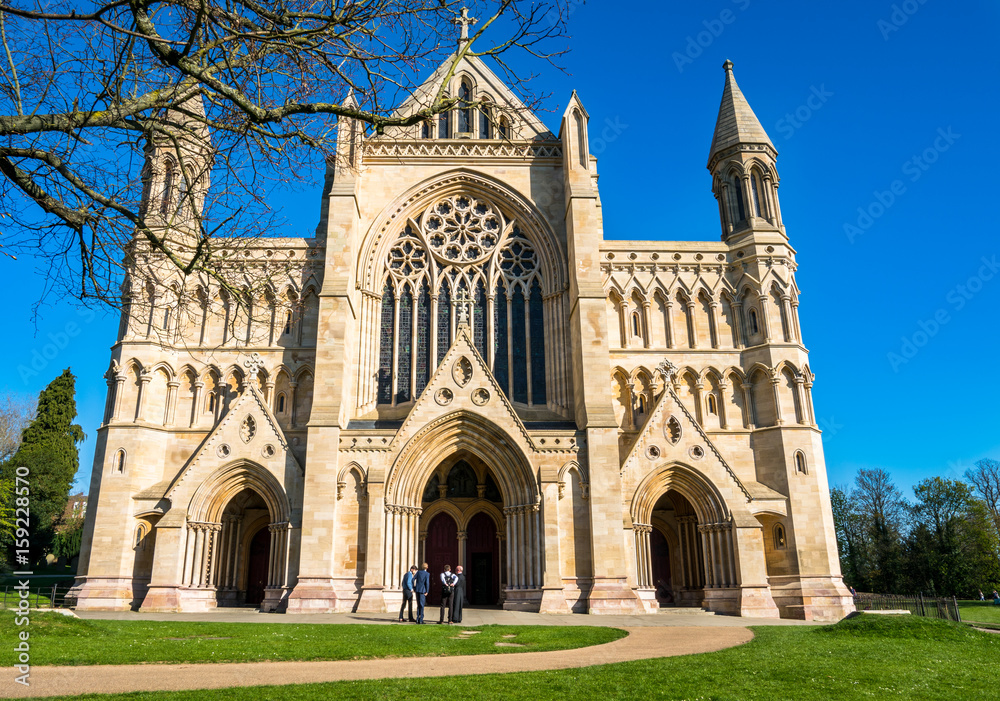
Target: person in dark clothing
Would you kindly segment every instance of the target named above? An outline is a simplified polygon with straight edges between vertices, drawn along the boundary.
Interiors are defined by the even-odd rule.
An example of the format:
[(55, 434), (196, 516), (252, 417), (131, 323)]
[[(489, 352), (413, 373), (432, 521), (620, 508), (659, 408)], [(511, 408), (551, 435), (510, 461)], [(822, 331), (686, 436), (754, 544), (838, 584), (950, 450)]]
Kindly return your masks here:
[(463, 572), (463, 567), (460, 565), (456, 567), (455, 575), (457, 579), (453, 593), (451, 622), (455, 623), (461, 623), (466, 589), (466, 578)]
[(414, 618), (413, 609), (414, 587), (416, 575), (418, 571), (416, 565), (412, 565), (408, 572), (404, 574), (401, 584), (403, 599), (399, 615), (399, 623), (404, 621), (403, 615), (408, 603), (409, 609), (408, 621), (415, 623), (416, 619)]
[(452, 608), (454, 592), (454, 588), (458, 578), (451, 571), (450, 565), (445, 564), (444, 570), (440, 576), (441, 584), (441, 602), (440, 615), (438, 624), (444, 624), (447, 617), (447, 623), (452, 625)]
[(426, 598), (430, 585), (430, 576), (428, 570), (428, 564), (425, 562), (415, 576), (414, 591), (417, 601), (417, 624), (424, 624), (424, 610), (426, 602)]

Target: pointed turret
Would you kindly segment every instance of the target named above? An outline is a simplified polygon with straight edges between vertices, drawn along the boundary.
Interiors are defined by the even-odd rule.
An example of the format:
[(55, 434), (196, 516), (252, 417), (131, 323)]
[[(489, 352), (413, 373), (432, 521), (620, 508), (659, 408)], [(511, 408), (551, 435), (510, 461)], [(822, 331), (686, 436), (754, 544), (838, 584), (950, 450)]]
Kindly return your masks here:
[(723, 241), (727, 240), (737, 232), (777, 230), (783, 234), (777, 195), (778, 176), (776, 170), (777, 151), (736, 82), (733, 72), (733, 63), (727, 60), (723, 65), (726, 75), (725, 84), (707, 166), (713, 176), (713, 192), (719, 202)]

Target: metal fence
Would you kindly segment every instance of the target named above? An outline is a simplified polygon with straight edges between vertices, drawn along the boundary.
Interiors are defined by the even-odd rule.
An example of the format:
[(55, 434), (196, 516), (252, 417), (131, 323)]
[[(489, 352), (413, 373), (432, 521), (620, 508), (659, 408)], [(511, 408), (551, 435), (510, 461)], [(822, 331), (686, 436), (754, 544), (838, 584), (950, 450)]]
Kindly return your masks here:
[(22, 597), (23, 591), (12, 585), (4, 585), (3, 590), (1, 607), (6, 608), (14, 608), (18, 606), (23, 598), (27, 598), (30, 608), (62, 608), (67, 607), (66, 596), (72, 586), (71, 584), (57, 584), (48, 586), (28, 587), (28, 597)]
[(855, 607), (859, 611), (873, 611), (906, 610), (915, 615), (961, 622), (961, 618), (956, 597), (944, 598), (925, 597), (921, 594), (914, 596), (887, 595), (864, 593), (857, 593), (854, 598)]

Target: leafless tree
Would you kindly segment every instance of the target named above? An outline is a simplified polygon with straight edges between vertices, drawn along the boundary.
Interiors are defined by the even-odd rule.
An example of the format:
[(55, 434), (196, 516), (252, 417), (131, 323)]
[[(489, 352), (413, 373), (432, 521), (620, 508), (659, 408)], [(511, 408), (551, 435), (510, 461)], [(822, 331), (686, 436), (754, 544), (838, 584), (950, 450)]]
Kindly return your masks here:
[(985, 458), (978, 461), (973, 468), (966, 471), (965, 476), (984, 503), (992, 518), (999, 535), (1000, 533), (1000, 461)]
[(35, 416), (37, 400), (29, 396), (6, 392), (0, 396), (0, 463), (4, 462), (14, 455), (20, 445), (23, 431)]
[[(538, 99), (511, 68), (512, 55), (523, 54), (552, 62), (563, 50), (549, 45), (561, 38), (566, 0), (539, 3), (509, 0), (468, 3), (479, 20), (467, 41), (457, 42), (460, 3), (455, 0), (288, 0), (276, 4), (249, 0), (0, 0), (0, 213), (0, 250), (8, 255), (33, 253), (49, 263), (50, 292), (118, 305), (126, 265), (135, 261), (137, 244), (183, 273), (218, 276), (230, 263), (220, 253), (238, 240), (273, 234), (277, 224), (267, 196), (277, 185), (286, 187), (315, 170), (301, 165), (334, 155), (337, 118), (348, 118), (372, 133), (418, 124), (461, 103), (443, 89), (420, 102), (420, 109), (402, 116), (392, 110), (418, 88), (420, 74), (444, 61), (452, 72), (463, 56), (492, 57), (530, 107)], [(168, 175), (179, 193), (176, 204), (151, 189), (150, 152), (172, 147), (181, 161)]]

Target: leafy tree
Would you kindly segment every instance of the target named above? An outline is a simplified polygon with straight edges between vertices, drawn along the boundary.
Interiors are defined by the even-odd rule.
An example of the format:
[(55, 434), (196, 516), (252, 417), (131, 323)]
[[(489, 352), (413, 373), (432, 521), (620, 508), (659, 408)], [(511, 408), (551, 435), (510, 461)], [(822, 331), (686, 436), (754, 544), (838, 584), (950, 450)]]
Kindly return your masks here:
[(16, 453), (0, 469), (0, 478), (13, 479), (17, 467), (27, 467), (29, 471), (30, 493), (30, 546), (32, 562), (38, 562), (51, 547), (55, 527), (65, 508), (70, 488), (79, 464), (77, 445), (85, 436), (80, 426), (72, 423), (77, 413), (75, 398), (75, 378), (68, 368), (40, 393), (36, 417), (24, 431), (22, 442)]
[(841, 569), (846, 582), (861, 591), (871, 590), (869, 561), (870, 557), (870, 547), (864, 521), (855, 507), (853, 495), (849, 487), (835, 486), (831, 491), (831, 503), (838, 545)]
[(1000, 580), (1000, 565), (997, 560), (997, 536), (985, 505), (976, 498), (971, 488), (963, 482), (939, 477), (932, 477), (922, 481), (913, 488), (917, 503), (911, 508), (914, 526), (907, 543), (907, 558), (913, 583), (917, 588), (942, 596), (971, 596), (980, 588), (988, 589)]
[(905, 499), (893, 482), (889, 473), (880, 468), (859, 470), (852, 493), (852, 498), (869, 545), (868, 572), (868, 583), (872, 591), (880, 593), (897, 593), (903, 583), (903, 560), (902, 539), (908, 513)]

